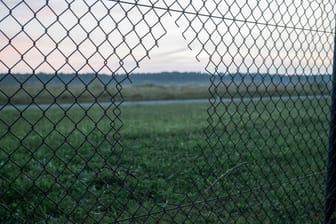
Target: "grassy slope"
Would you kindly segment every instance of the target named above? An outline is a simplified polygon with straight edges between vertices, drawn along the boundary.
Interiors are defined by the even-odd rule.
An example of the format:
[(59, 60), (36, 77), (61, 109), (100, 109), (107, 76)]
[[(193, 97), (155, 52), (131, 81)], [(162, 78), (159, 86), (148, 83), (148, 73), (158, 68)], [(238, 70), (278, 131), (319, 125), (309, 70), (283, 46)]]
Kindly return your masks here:
[[(221, 220), (225, 223), (320, 223), (322, 214), (324, 182), (324, 170), (326, 149), (328, 102), (324, 100), (305, 100), (307, 101), (267, 102), (236, 104), (217, 104), (216, 114), (210, 109), (212, 127), (208, 127), (206, 110), (208, 105), (201, 104), (189, 105), (135, 106), (123, 107), (121, 118), (124, 123), (120, 136), (114, 131), (123, 125), (115, 116), (120, 110), (95, 108), (85, 111), (81, 109), (70, 109), (66, 111), (55, 109), (45, 112), (30, 110), (22, 113), (11, 111), (0, 111), (0, 220), (4, 221), (10, 215), (7, 209), (15, 210), (13, 222), (20, 222), (24, 219), (37, 221), (46, 219), (52, 223), (64, 223), (68, 216), (75, 222), (93, 223), (100, 220), (105, 223), (129, 218), (134, 214), (140, 218), (124, 222), (146, 222), (153, 223), (158, 219), (163, 223), (181, 222), (187, 218), (187, 223), (197, 220), (197, 223), (215, 223)], [(206, 134), (210, 140), (205, 142)]]

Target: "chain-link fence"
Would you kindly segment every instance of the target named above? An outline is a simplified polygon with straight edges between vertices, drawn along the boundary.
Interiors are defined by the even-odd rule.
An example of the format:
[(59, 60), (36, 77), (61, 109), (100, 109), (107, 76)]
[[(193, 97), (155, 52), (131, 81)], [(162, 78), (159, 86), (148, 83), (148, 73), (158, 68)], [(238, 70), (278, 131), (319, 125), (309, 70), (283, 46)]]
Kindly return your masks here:
[[(335, 31), (336, 4), (332, 0), (310, 1), (278, 0), (269, 1), (221, 0), (196, 1), (156, 0), (131, 1), (103, 0), (61, 0), (32, 1), (13, 0), (0, 3), (0, 223), (7, 223), (321, 223), (323, 216), (329, 120), (329, 112)], [(141, 99), (139, 91), (147, 91), (153, 100), (169, 87), (165, 86), (136, 86), (134, 94), (128, 84), (137, 75), (132, 76), (144, 63), (150, 63), (150, 56), (171, 29), (178, 30), (198, 62), (205, 67), (209, 81), (208, 90), (195, 98), (207, 97), (209, 102), (176, 100), (175, 104), (138, 102), (126, 107), (126, 100)], [(172, 87), (174, 93), (181, 90), (181, 98), (193, 98), (190, 92), (183, 92), (190, 87)], [(196, 92), (204, 91), (202, 86), (195, 86)], [(185, 63), (179, 58), (174, 66)], [(170, 40), (167, 50), (176, 43)]]

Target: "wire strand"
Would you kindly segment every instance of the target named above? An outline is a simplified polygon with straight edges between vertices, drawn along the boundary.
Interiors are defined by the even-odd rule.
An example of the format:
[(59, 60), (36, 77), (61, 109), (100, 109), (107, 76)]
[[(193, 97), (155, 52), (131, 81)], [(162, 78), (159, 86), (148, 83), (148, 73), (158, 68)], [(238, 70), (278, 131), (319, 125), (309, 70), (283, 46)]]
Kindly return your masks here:
[(155, 6), (154, 4), (150, 5), (145, 4), (141, 4), (137, 2), (129, 2), (121, 0), (109, 0), (107, 1), (115, 2), (123, 4), (133, 5), (139, 7), (149, 8), (171, 12), (179, 13), (184, 14), (198, 16), (216, 19), (226, 20), (231, 21), (243, 23), (259, 25), (280, 28), (298, 30), (321, 33), (330, 34), (334, 34), (334, 32), (330, 31), (314, 29), (310, 28), (299, 27), (283, 25), (253, 21), (252, 21), (245, 19), (246, 20), (241, 19), (231, 18), (223, 16), (218, 16), (214, 15), (188, 11), (176, 9), (173, 9), (169, 7), (165, 8), (166, 7)]

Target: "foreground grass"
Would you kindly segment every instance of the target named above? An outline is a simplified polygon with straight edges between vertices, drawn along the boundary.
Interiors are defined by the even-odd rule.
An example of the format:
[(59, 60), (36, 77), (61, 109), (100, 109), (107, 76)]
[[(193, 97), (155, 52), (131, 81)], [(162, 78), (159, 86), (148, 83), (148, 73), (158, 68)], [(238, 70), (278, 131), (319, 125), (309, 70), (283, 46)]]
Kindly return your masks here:
[(206, 113), (208, 104), (149, 106), (128, 106), (121, 109), (97, 107), (85, 110), (78, 108), (64, 110), (60, 109), (18, 111), (0, 111), (0, 223), (40, 222), (57, 223), (93, 223), (98, 222), (109, 223), (118, 221), (122, 223), (173, 223), (219, 223), (320, 223), (322, 216), (328, 117), (328, 101), (324, 99), (310, 100), (254, 102), (216, 104), (208, 110), (210, 117)]

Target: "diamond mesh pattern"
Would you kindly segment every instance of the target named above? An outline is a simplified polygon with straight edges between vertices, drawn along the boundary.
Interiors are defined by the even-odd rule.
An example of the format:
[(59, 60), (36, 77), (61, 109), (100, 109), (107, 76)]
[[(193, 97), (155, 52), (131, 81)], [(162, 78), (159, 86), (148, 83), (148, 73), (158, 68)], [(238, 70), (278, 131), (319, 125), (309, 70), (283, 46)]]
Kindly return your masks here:
[[(151, 0), (135, 1), (99, 0), (27, 1), (0, 1), (0, 70), (4, 73), (0, 77), (0, 223), (28, 223), (32, 222), (61, 223), (291, 223), (321, 223), (322, 216), (328, 121), (336, 11), (335, 2), (328, 0), (303, 2), (291, 0), (255, 1), (214, 0), (200, 1)], [(194, 148), (192, 158), (187, 154), (174, 163), (192, 160), (192, 167), (187, 164), (170, 177), (158, 179), (150, 192), (145, 189), (152, 174), (160, 171), (150, 170), (140, 180), (136, 159), (127, 156), (132, 147), (123, 138), (122, 104), (124, 100), (123, 85), (131, 80), (131, 76), (167, 33), (165, 19), (173, 19), (199, 63), (203, 63), (210, 80), (209, 93), (209, 105), (203, 143)], [(88, 81), (82, 73), (94, 73), (95, 77)], [(68, 79), (59, 78), (62, 73), (71, 73)], [(103, 79), (99, 74), (110, 74), (108, 80)], [(63, 87), (57, 89), (54, 82), (61, 82)], [(46, 71), (51, 71), (52, 75), (40, 75)], [(24, 70), (30, 75), (17, 75)], [(11, 88), (2, 84), (12, 82)], [(71, 102), (64, 105), (64, 98)], [(288, 78), (281, 81), (280, 75)]]

